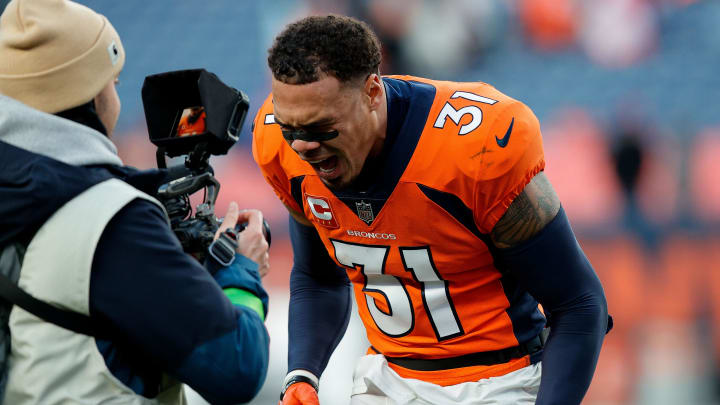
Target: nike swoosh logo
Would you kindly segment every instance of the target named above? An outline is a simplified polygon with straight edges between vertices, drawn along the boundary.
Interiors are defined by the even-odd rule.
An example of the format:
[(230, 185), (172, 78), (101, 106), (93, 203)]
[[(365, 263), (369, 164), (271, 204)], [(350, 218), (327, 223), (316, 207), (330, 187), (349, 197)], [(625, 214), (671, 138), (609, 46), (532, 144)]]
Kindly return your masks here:
[(502, 148), (506, 147), (509, 141), (510, 136), (513, 128), (514, 122), (514, 116), (512, 119), (509, 127), (503, 138), (498, 138), (496, 135), (496, 141), (498, 145)]

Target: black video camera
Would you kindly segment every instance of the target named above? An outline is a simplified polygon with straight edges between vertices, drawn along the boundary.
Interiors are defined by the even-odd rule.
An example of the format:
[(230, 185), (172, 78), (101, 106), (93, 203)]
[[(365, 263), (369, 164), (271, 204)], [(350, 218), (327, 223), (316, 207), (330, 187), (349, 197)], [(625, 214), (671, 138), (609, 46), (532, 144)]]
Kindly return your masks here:
[[(142, 87), (142, 97), (150, 141), (158, 147), (156, 154), (158, 168), (167, 169), (167, 182), (159, 187), (157, 196), (166, 208), (173, 229), (185, 251), (202, 260), (221, 222), (215, 215), (214, 209), (220, 186), (209, 163), (210, 155), (225, 155), (239, 138), (239, 133), (249, 108), (249, 99), (244, 93), (226, 85), (215, 75), (203, 69), (173, 71), (147, 76)], [(189, 195), (204, 189), (204, 199), (197, 207), (193, 218)], [(167, 168), (167, 157), (185, 156), (184, 163)], [(265, 237), (270, 244), (270, 228), (264, 223)]]

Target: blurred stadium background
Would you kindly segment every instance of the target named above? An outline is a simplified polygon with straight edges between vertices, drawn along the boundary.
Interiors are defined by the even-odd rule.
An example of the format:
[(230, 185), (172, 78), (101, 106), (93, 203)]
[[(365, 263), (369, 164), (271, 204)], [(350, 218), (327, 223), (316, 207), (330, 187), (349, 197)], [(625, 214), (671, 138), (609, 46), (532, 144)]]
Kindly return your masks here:
[[(111, 19), (124, 42), (128, 57), (119, 89), (123, 110), (115, 139), (125, 163), (142, 168), (154, 167), (154, 147), (147, 139), (140, 90), (145, 75), (176, 69), (205, 68), (251, 97), (251, 109), (241, 140), (228, 156), (213, 159), (222, 186), (217, 213), (222, 215), (231, 199), (246, 207), (261, 207), (272, 227), (271, 274), (265, 279), (271, 298), (268, 326), (272, 339), (271, 365), (265, 386), (253, 404), (275, 404), (286, 367), (288, 278), (292, 258), (287, 233), (287, 215), (253, 163), (250, 150), (250, 121), (270, 89), (265, 50), (285, 23), (306, 15), (331, 12), (361, 17), (376, 29), (384, 45), (383, 74), (414, 74), (440, 79), (486, 82), (529, 105), (541, 120), (549, 175), (562, 200), (581, 243), (604, 284), (615, 327), (608, 336), (585, 404), (720, 404), (720, 179), (720, 73), (720, 0), (319, 0), (266, 2), (227, 0), (200, 1), (80, 0)], [(362, 326), (355, 319), (321, 381), (321, 402), (334, 405), (348, 403), (352, 365), (366, 348)], [(194, 404), (205, 403), (193, 394)]]

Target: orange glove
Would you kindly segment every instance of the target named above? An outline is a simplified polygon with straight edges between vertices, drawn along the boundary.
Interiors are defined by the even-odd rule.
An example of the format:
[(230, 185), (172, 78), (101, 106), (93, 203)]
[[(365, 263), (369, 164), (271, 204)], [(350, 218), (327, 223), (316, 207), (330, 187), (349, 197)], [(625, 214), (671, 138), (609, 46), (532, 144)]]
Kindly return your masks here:
[(282, 399), (277, 405), (319, 405), (319, 399), (316, 390), (309, 383), (303, 382), (296, 382), (289, 386), (284, 393)]

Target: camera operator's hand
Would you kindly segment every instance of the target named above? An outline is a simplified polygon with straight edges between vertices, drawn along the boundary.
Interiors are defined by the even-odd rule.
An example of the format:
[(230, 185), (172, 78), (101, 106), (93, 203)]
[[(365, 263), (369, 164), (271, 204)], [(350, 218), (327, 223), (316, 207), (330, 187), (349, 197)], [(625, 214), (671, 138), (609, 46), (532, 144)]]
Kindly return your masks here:
[(268, 250), (269, 246), (265, 238), (263, 231), (263, 215), (259, 210), (253, 209), (244, 210), (240, 211), (236, 202), (231, 202), (223, 221), (215, 235), (216, 240), (221, 233), (230, 228), (235, 227), (237, 223), (247, 223), (246, 228), (238, 235), (238, 245), (237, 252), (250, 259), (259, 264), (258, 272), (262, 278), (269, 272), (269, 255)]
[(238, 252), (259, 264), (259, 273), (262, 278), (269, 272), (269, 246), (263, 232), (263, 216), (260, 210), (253, 209), (239, 211), (238, 222), (242, 223), (247, 222), (247, 226), (239, 235), (239, 241)]

